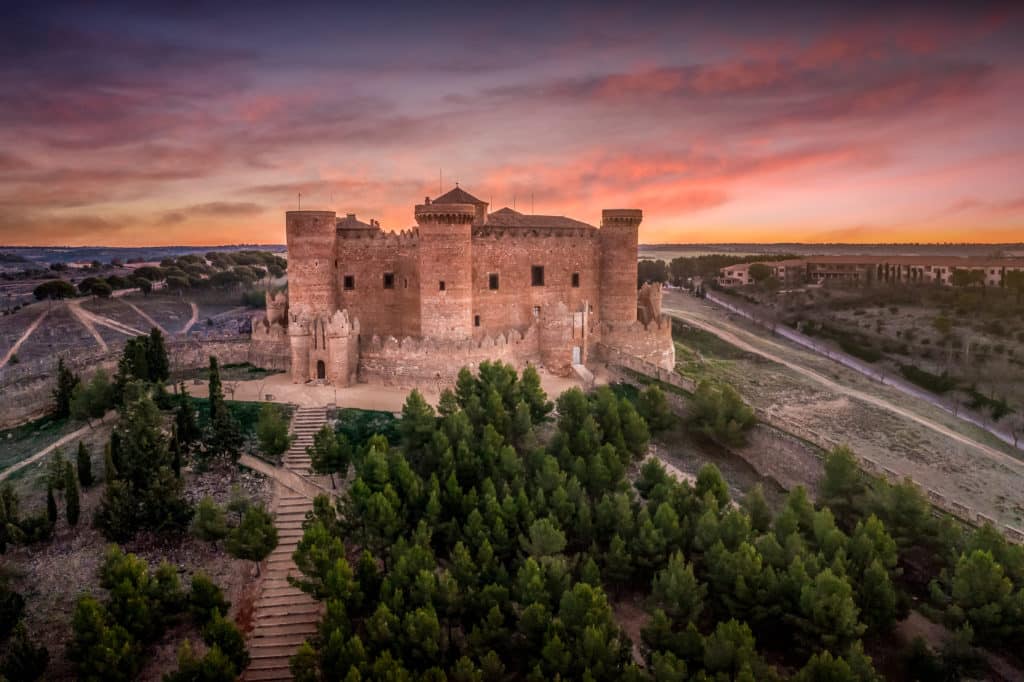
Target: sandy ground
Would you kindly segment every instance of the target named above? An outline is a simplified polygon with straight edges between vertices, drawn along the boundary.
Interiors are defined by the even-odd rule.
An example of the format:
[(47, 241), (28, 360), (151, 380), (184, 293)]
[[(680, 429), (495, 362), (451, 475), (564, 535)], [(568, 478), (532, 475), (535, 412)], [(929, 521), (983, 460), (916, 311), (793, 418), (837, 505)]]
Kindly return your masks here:
[(687, 296), (669, 295), (664, 302), (666, 311), (760, 357), (719, 362), (707, 370), (734, 384), (750, 403), (836, 442), (849, 444), (855, 451), (912, 478), (948, 497), (1005, 523), (1017, 526), (1024, 520), (1024, 462), (1003, 451), (1003, 445), (986, 433), (927, 404), (866, 379), (841, 366), (790, 345)]
[[(243, 381), (224, 381), (225, 397), (231, 400), (246, 401), (267, 401), (293, 404), (306, 407), (334, 405), (340, 408), (354, 408), (399, 413), (411, 388), (365, 384), (343, 387), (312, 384), (294, 384), (288, 374), (274, 374), (262, 379)], [(540, 371), (543, 388), (552, 400), (571, 387), (581, 386), (581, 382), (574, 377), (564, 378)], [(207, 392), (207, 380), (195, 380), (187, 387), (192, 396), (204, 396)], [(429, 403), (435, 404), (441, 395), (436, 386), (424, 386), (419, 389)], [(603, 374), (596, 377), (597, 383), (606, 383), (607, 379)]]

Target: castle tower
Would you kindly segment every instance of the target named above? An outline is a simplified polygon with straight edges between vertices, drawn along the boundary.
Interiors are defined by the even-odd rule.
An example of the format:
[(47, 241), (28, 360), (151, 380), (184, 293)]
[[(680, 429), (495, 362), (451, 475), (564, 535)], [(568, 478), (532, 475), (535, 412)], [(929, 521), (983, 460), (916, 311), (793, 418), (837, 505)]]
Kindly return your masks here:
[(642, 219), (642, 211), (638, 209), (604, 209), (602, 213), (602, 223), (599, 231), (600, 251), (600, 321), (613, 324), (630, 323), (637, 321), (638, 229)]
[(289, 305), (291, 311), (331, 314), (336, 306), (337, 273), (334, 266), (336, 257), (336, 214), (332, 211), (288, 211), (286, 215), (286, 232), (288, 252)]
[(472, 334), (472, 230), (478, 207), (470, 203), (430, 203), (429, 197), (425, 203), (414, 207), (419, 234), (418, 247), (420, 290), (420, 317), (421, 335), (438, 339), (457, 340), (470, 338)]

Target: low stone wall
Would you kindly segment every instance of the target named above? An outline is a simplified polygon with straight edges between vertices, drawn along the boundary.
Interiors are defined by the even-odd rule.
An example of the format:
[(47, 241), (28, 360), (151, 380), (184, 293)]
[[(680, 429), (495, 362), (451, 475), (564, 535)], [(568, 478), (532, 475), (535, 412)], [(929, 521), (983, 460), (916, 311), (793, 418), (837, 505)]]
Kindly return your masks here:
[[(5, 375), (0, 391), (3, 397), (3, 407), (0, 411), (0, 428), (10, 428), (26, 421), (43, 417), (52, 409), (57, 356), (44, 363), (34, 363), (31, 368), (33, 373), (20, 373), (14, 376)], [(249, 338), (233, 336), (228, 338), (200, 340), (192, 339), (167, 342), (168, 356), (172, 372), (207, 366), (211, 355), (216, 356), (221, 364), (243, 363), (248, 360)], [(101, 368), (113, 377), (122, 351), (118, 348), (110, 351), (63, 355), (66, 364), (75, 372), (84, 378), (88, 378)]]
[(433, 384), (442, 389), (453, 384), (460, 369), (467, 366), (474, 367), (486, 360), (505, 362), (521, 368), (528, 362), (537, 364), (540, 359), (538, 327), (532, 325), (523, 336), (514, 330), (499, 336), (461, 342), (439, 342), (429, 339), (406, 338), (400, 341), (391, 336), (383, 340), (376, 336), (368, 343), (360, 345), (358, 381), (408, 388)]
[(620, 355), (636, 358), (665, 370), (673, 370), (675, 366), (675, 348), (672, 336), (671, 319), (665, 316), (644, 326), (639, 321), (623, 326), (602, 325), (600, 332), (599, 349), (614, 350)]
[(254, 366), (270, 370), (291, 371), (291, 348), (286, 335), (282, 339), (258, 339), (254, 337), (248, 347), (247, 361)]

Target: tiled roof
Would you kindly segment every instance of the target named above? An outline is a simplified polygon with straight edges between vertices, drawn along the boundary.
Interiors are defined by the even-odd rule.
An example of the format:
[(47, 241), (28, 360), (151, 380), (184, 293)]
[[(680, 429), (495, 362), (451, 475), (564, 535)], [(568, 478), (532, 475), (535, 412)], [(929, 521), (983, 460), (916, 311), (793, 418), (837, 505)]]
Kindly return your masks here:
[(486, 203), (457, 186), (448, 192), (432, 200), (433, 204), (462, 204), (485, 205)]
[(354, 214), (349, 214), (342, 218), (337, 219), (336, 226), (339, 229), (380, 229), (375, 226), (361, 221), (356, 218)]
[(551, 228), (596, 229), (595, 227), (580, 221), (562, 216), (527, 214), (520, 213), (507, 207), (491, 213), (487, 217), (486, 227), (493, 227)]

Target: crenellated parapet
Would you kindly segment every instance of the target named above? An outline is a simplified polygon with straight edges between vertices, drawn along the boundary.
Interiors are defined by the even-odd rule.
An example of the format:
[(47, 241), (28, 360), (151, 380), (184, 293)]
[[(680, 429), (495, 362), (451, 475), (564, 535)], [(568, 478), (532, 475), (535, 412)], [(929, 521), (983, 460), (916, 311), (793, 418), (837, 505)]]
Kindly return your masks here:
[(671, 318), (665, 314), (645, 324), (638, 320), (628, 323), (605, 322), (600, 325), (599, 340), (600, 346), (611, 349), (622, 354), (635, 357), (668, 370), (675, 369), (675, 346), (672, 334)]
[(349, 316), (348, 310), (338, 310), (325, 321), (326, 334), (328, 338), (337, 338), (358, 337), (360, 329), (359, 320)]
[(269, 290), (265, 294), (266, 319), (271, 324), (277, 323), (283, 325), (287, 324), (288, 299), (287, 294), (283, 291), (273, 295)]
[(414, 215), (418, 224), (472, 224), (476, 218), (476, 207), (471, 204), (448, 204), (432, 203), (416, 205)]
[(415, 228), (409, 228), (397, 232), (393, 231), (373, 230), (338, 230), (337, 237), (339, 241), (368, 241), (378, 243), (387, 248), (396, 248), (414, 246), (419, 242), (419, 231)]

